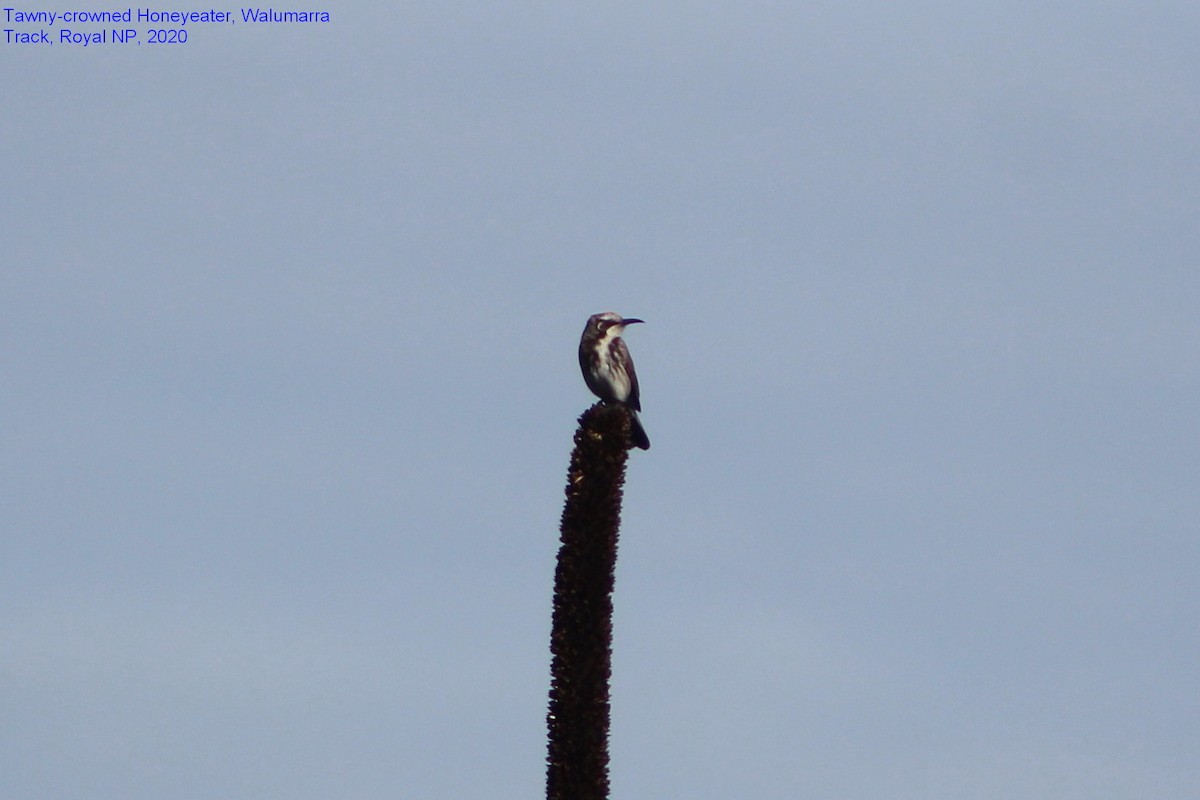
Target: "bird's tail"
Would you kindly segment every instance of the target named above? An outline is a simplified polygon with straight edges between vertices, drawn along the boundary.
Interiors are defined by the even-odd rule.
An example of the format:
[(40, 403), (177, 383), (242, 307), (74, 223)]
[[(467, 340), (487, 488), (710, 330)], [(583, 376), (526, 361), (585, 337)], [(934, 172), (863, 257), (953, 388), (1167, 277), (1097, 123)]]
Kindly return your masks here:
[(646, 450), (650, 449), (650, 443), (648, 437), (640, 420), (638, 412), (630, 408), (629, 410), (630, 424), (630, 438), (633, 445), (639, 449)]

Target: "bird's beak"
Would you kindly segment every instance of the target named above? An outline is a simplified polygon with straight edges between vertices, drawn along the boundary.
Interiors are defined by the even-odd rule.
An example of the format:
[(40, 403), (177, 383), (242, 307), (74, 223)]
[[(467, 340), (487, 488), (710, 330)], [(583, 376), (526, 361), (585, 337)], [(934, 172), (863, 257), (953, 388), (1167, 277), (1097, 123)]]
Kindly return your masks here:
[(623, 319), (621, 324), (624, 326), (631, 324), (638, 323), (645, 323), (640, 319), (633, 318), (629, 319)]

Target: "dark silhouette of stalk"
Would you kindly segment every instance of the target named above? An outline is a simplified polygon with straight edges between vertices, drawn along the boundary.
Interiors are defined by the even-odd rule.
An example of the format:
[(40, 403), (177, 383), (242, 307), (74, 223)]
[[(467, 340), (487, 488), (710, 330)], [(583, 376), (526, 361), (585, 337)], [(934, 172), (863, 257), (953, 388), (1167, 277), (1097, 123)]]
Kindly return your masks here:
[(608, 792), (609, 679), (611, 674), (612, 598), (624, 475), (629, 443), (629, 417), (625, 408), (598, 403), (580, 416), (568, 477), (555, 581), (551, 642), (552, 674), (548, 720), (549, 734), (547, 800), (607, 800)]

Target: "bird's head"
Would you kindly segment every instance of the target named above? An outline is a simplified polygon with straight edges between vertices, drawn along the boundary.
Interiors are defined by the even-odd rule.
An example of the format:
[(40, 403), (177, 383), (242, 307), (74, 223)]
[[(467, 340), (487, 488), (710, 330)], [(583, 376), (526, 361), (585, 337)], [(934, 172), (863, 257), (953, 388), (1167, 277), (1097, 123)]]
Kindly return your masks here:
[(590, 316), (587, 325), (587, 333), (598, 338), (610, 338), (621, 334), (626, 325), (638, 323), (643, 323), (643, 320), (634, 318), (623, 318), (615, 312), (604, 312)]

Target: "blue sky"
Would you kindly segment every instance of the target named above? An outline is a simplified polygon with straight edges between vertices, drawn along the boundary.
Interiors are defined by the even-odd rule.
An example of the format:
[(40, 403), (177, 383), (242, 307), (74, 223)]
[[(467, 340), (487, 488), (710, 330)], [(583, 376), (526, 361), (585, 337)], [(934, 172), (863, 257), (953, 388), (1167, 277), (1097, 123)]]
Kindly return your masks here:
[(631, 454), (615, 598), (612, 776), (614, 797), (1191, 798), (1200, 784), (1199, 538), (1200, 246), (1200, 11), (1190, 4), (750, 4), (589, 5), (458, 3), (336, 6), (330, 25), (196, 28), (185, 47), (1, 49), (0, 328), (5, 370), (0, 556), (0, 794), (16, 798), (536, 797), (543, 791), (550, 601), (563, 485), (575, 419), (590, 401), (574, 351), (587, 315), (607, 309), (647, 320), (630, 333), (653, 450)]

